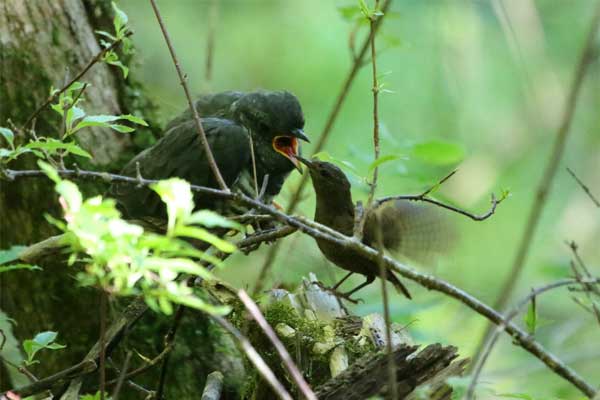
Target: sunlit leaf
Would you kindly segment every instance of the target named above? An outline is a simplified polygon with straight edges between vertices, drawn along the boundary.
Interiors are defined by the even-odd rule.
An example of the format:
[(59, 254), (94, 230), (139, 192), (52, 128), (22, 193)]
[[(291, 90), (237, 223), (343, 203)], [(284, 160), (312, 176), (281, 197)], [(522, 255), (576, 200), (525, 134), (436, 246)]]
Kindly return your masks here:
[(61, 349), (66, 347), (66, 346), (54, 342), (57, 336), (57, 332), (47, 331), (38, 333), (33, 339), (23, 340), (23, 348), (27, 356), (26, 364), (30, 365), (35, 362), (34, 358), (37, 352), (45, 348), (53, 350)]
[(228, 242), (213, 234), (204, 229), (195, 227), (185, 226), (179, 226), (175, 228), (174, 234), (180, 236), (189, 237), (204, 241), (213, 245), (223, 252), (231, 253), (237, 250), (236, 246), (232, 243)]
[(154, 190), (158, 193), (162, 201), (167, 205), (168, 221), (168, 230), (170, 233), (173, 229), (177, 220), (180, 219), (185, 220), (192, 213), (194, 205), (193, 202), (193, 196), (190, 188), (190, 184), (184, 180), (179, 178), (172, 178), (167, 180), (163, 180), (150, 186)]
[(25, 147), (30, 149), (34, 149), (45, 150), (51, 153), (51, 154), (55, 153), (59, 150), (64, 150), (72, 154), (82, 156), (88, 158), (92, 158), (91, 154), (90, 154), (75, 143), (73, 142), (63, 142), (56, 139), (50, 138), (43, 138), (38, 141), (34, 141), (27, 144)]
[(56, 183), (60, 182), (62, 180), (61, 179), (58, 173), (54, 167), (48, 163), (44, 161), (40, 160), (39, 159), (37, 163), (40, 168), (48, 177), (50, 179)]
[(184, 221), (187, 224), (200, 224), (209, 228), (216, 227), (230, 228), (235, 229), (239, 231), (243, 231), (244, 229), (242, 225), (234, 221), (232, 221), (211, 210), (203, 209), (205, 210), (200, 210), (193, 213)]
[(128, 17), (126, 13), (119, 9), (115, 2), (112, 2), (112, 7), (114, 11), (115, 15), (113, 22), (115, 30), (118, 36), (122, 31), (123, 27), (124, 28), (128, 21)]

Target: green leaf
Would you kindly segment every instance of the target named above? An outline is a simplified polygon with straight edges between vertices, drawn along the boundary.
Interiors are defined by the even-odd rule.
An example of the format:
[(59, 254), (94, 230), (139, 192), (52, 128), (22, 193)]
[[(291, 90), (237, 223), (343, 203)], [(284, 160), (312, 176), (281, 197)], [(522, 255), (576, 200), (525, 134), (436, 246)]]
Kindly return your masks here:
[(24, 269), (29, 270), (42, 270), (42, 268), (36, 265), (34, 265), (19, 263), (20, 264), (2, 265), (0, 267), (0, 273), (6, 272), (14, 270)]
[(176, 273), (184, 273), (199, 276), (204, 279), (210, 280), (214, 279), (213, 275), (205, 268), (189, 259), (183, 258), (169, 258), (149, 257), (144, 262), (145, 266), (151, 269), (159, 272), (164, 269), (170, 270)]
[(432, 140), (432, 141), (421, 143), (414, 146), (411, 153), (414, 157), (431, 164), (436, 165), (442, 165), (455, 164), (463, 160), (465, 155), (465, 151), (463, 147), (456, 143), (447, 142), (439, 140)]
[(121, 115), (120, 118), (131, 122), (136, 124), (144, 126), (148, 126), (148, 123), (143, 119), (141, 117), (135, 116), (131, 114), (127, 114), (125, 115)]
[(114, 11), (115, 15), (113, 22), (115, 30), (117, 34), (117, 36), (121, 36), (122, 30), (128, 22), (128, 18), (127, 14), (117, 7), (116, 3), (112, 1), (112, 7)]
[(107, 60), (106, 62), (111, 65), (119, 67), (121, 69), (124, 78), (127, 78), (129, 70), (129, 68), (123, 64), (120, 60)]
[(204, 209), (205, 210), (200, 210), (193, 213), (183, 221), (187, 224), (200, 224), (209, 228), (218, 227), (228, 228), (235, 229), (239, 231), (244, 231), (244, 226), (234, 221), (232, 221), (213, 211)]
[(396, 155), (387, 155), (379, 158), (369, 165), (369, 170), (370, 172), (374, 170), (377, 167), (385, 163), (396, 160), (400, 159), (403, 157)]
[(111, 124), (110, 127), (112, 129), (119, 132), (124, 133), (129, 133), (134, 131), (135, 129), (132, 128), (124, 125), (116, 124)]
[(10, 129), (2, 127), (0, 127), (0, 135), (2, 135), (13, 149), (14, 149), (14, 133)]
[(36, 362), (34, 358), (37, 352), (43, 349), (47, 348), (53, 350), (65, 348), (66, 346), (54, 342), (57, 336), (57, 332), (49, 331), (38, 333), (33, 339), (23, 340), (23, 347), (27, 356), (26, 364), (30, 365)]
[(534, 397), (524, 393), (503, 393), (501, 394), (496, 394), (496, 396), (505, 398), (509, 398), (527, 400), (535, 400)]
[(524, 316), (524, 320), (527, 330), (529, 334), (534, 335), (536, 330), (537, 324), (536, 298), (532, 296), (527, 312)]
[(213, 245), (223, 252), (230, 253), (234, 252), (238, 249), (234, 244), (230, 243), (215, 235), (201, 228), (186, 226), (177, 226), (174, 231), (175, 235), (194, 238), (204, 241)]
[(50, 138), (42, 138), (42, 139), (28, 143), (25, 147), (31, 149), (36, 149), (45, 150), (52, 154), (56, 153), (59, 150), (64, 150), (69, 153), (88, 158), (92, 158), (91, 154), (86, 151), (80, 147), (74, 142), (63, 142), (56, 139)]
[(50, 179), (56, 183), (60, 182), (62, 180), (59, 175), (57, 171), (53, 166), (46, 162), (42, 160), (38, 160), (37, 164), (40, 168), (48, 177)]
[(231, 308), (227, 306), (215, 306), (208, 303), (197, 297), (193, 296), (174, 296), (170, 299), (174, 302), (184, 305), (188, 307), (197, 309), (213, 315), (227, 315), (231, 310)]
[(117, 39), (115, 36), (105, 31), (99, 30), (95, 30), (95, 33), (101, 36), (103, 36), (111, 40), (112, 41), (116, 41)]
[(64, 212), (73, 213), (77, 213), (81, 208), (83, 201), (82, 195), (77, 186), (77, 185), (69, 181), (64, 180), (56, 183), (56, 190), (66, 202), (68, 209)]
[(150, 186), (153, 190), (157, 192), (167, 207), (168, 221), (168, 232), (171, 232), (175, 226), (176, 221), (181, 219), (184, 220), (192, 213), (194, 206), (192, 193), (188, 182), (179, 178), (172, 178), (167, 180), (163, 180)]
[(68, 130), (69, 132), (72, 128), (75, 121), (85, 116), (85, 111), (77, 106), (73, 106), (68, 110), (65, 121)]
[(355, 5), (350, 5), (346, 6), (341, 6), (337, 8), (342, 18), (347, 21), (353, 21), (357, 19), (361, 16), (361, 8)]
[(26, 246), (12, 246), (8, 249), (4, 250), (0, 250), (0, 264), (3, 264), (17, 260), (19, 260), (19, 255), (21, 254), (22, 250), (26, 248)]

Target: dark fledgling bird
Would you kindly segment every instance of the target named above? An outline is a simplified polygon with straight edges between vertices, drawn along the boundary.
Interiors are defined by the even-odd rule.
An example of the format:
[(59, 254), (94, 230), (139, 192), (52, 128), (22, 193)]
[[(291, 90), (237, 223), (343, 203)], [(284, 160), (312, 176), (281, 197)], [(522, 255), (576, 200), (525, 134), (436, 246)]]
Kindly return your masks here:
[[(295, 157), (300, 153), (299, 140), (309, 141), (303, 131), (304, 119), (300, 103), (294, 95), (286, 91), (266, 91), (261, 90), (248, 93), (230, 91), (201, 97), (194, 105), (202, 119), (202, 124), (215, 159), (225, 182), (232, 191), (240, 191), (255, 198), (265, 181), (267, 183), (262, 200), (268, 204), (279, 193), (286, 178), (294, 168), (301, 169)], [(138, 162), (142, 177), (149, 179), (164, 179), (172, 177), (180, 177), (195, 185), (217, 188), (217, 182), (209, 166), (190, 108), (167, 124), (164, 136), (152, 146), (136, 156), (122, 170), (122, 175), (135, 176)], [(164, 219), (166, 215), (165, 207), (155, 192), (148, 188), (121, 183), (113, 183), (108, 193), (116, 199), (121, 210), (126, 218), (137, 219)], [(194, 199), (197, 208), (210, 208), (225, 214), (238, 214), (245, 211), (228, 206), (222, 199), (196, 193)], [(256, 168), (256, 183), (254, 177), (251, 142), (253, 146)]]
[[(445, 252), (444, 240), (447, 234), (445, 219), (432, 208), (406, 201), (397, 200), (383, 203), (379, 206), (367, 212), (363, 233), (362, 243), (377, 249), (380, 237), (384, 248), (418, 261), (425, 259), (435, 252)], [(345, 174), (335, 165), (327, 162), (297, 158), (308, 167), (316, 195), (315, 221), (331, 228), (347, 236), (353, 236), (355, 213), (355, 206), (352, 200), (351, 186)], [(379, 275), (379, 265), (352, 249), (342, 247), (322, 239), (316, 239), (319, 248), (328, 260), (350, 273), (334, 286), (334, 290), (354, 272), (366, 276), (366, 281), (343, 295), (347, 297), (374, 281), (375, 277)], [(411, 299), (410, 293), (394, 274), (388, 270), (387, 278), (399, 292)]]

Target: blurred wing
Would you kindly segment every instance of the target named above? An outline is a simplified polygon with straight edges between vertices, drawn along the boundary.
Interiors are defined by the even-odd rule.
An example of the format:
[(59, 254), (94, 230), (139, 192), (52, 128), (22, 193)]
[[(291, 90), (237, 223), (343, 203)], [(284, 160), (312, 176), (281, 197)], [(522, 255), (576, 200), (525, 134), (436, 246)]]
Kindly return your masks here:
[[(156, 143), (136, 156), (124, 168), (120, 174), (136, 177), (136, 163), (139, 163), (141, 175), (147, 179), (166, 179), (172, 177), (179, 177), (195, 185), (214, 187), (218, 187), (207, 159), (193, 120), (189, 120), (173, 127)], [(205, 118), (202, 122), (210, 146), (225, 182), (230, 185), (238, 178), (242, 170), (249, 163), (250, 153), (247, 133), (244, 128), (228, 120), (216, 118)], [(114, 183), (109, 190), (109, 194), (116, 199), (127, 218), (157, 217), (161, 218), (165, 216), (163, 204), (157, 195), (150, 189), (146, 187), (139, 188), (132, 184)], [(210, 199), (205, 196), (195, 195), (196, 205), (208, 208), (213, 207), (215, 199)]]
[(429, 203), (401, 200), (397, 200), (384, 203), (368, 215), (365, 227), (364, 242), (373, 247), (377, 245), (375, 236), (378, 218), (381, 227), (384, 248), (397, 255), (403, 256), (423, 264), (429, 264), (442, 255), (449, 253), (456, 239), (456, 233), (446, 212), (442, 209)]

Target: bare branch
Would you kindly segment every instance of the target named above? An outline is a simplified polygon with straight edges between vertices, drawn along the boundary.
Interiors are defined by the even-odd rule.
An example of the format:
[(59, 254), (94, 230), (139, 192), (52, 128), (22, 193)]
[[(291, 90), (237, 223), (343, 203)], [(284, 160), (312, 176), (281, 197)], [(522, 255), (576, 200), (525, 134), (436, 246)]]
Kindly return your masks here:
[[(538, 185), (535, 199), (526, 222), (524, 231), (511, 268), (506, 277), (498, 298), (494, 304), (494, 309), (500, 310), (504, 309), (515, 287), (521, 276), (540, 218), (545, 207), (546, 201), (563, 154), (581, 88), (589, 66), (594, 59), (595, 47), (595, 38), (600, 26), (600, 1), (597, 1), (590, 24), (588, 34), (582, 48), (565, 105), (560, 125), (556, 133), (554, 144), (543, 175)], [(492, 332), (493, 327), (488, 325), (473, 359), (477, 359)]]
[(221, 398), (221, 394), (223, 386), (223, 374), (219, 371), (214, 371), (207, 376), (206, 383), (202, 395), (201, 400), (218, 400)]
[(171, 41), (170, 36), (167, 30), (155, 0), (150, 0), (150, 2), (158, 22), (168, 48), (187, 99), (195, 124), (197, 130), (204, 148), (205, 154), (210, 167), (220, 188), (225, 191), (229, 190), (223, 178), (217, 165), (203, 128), (202, 123), (193, 102), (189, 88), (186, 81), (187, 77), (183, 72)]
[(584, 191), (596, 206), (600, 208), (600, 200), (599, 200), (592, 194), (590, 190), (577, 176), (569, 167), (565, 167), (568, 172), (574, 179)]
[(488, 359), (500, 335), (506, 328), (506, 324), (510, 322), (515, 316), (517, 316), (522, 308), (538, 296), (545, 292), (565, 286), (579, 284), (585, 287), (587, 285), (600, 283), (600, 278), (590, 280), (570, 279), (562, 280), (534, 289), (513, 308), (514, 309), (503, 317), (505, 322), (498, 325), (493, 335), (487, 344), (486, 347), (474, 368), (471, 381), (467, 393), (467, 399), (470, 400), (474, 398), (475, 390), (478, 381), (484, 366)]
[[(551, 370), (571, 383), (585, 394), (591, 397), (596, 394), (596, 389), (588, 383), (573, 370), (546, 349), (527, 333), (511, 322), (505, 320), (503, 316), (495, 310), (469, 294), (445, 281), (430, 275), (419, 272), (386, 256), (382, 256), (386, 267), (406, 278), (412, 280), (425, 287), (442, 293), (457, 300), (496, 325), (506, 324), (505, 330), (513, 338), (515, 343), (542, 361)], [(191, 185), (191, 190), (196, 192), (209, 194), (254, 208), (266, 214), (272, 215), (274, 219), (284, 224), (295, 228), (315, 238), (325, 240), (344, 248), (349, 248), (371, 260), (376, 262), (380, 256), (378, 251), (350, 237), (345, 236), (327, 227), (313, 221), (309, 224), (305, 223), (301, 218), (290, 216), (271, 206), (239, 193), (234, 193), (217, 189)], [(135, 184), (149, 185), (158, 181), (146, 179), (139, 181), (135, 178), (91, 171), (82, 171), (58, 170), (59, 175), (86, 178), (110, 180), (128, 182)], [(4, 174), (9, 178), (34, 177), (46, 176), (42, 171), (32, 170), (22, 171), (4, 170)]]

